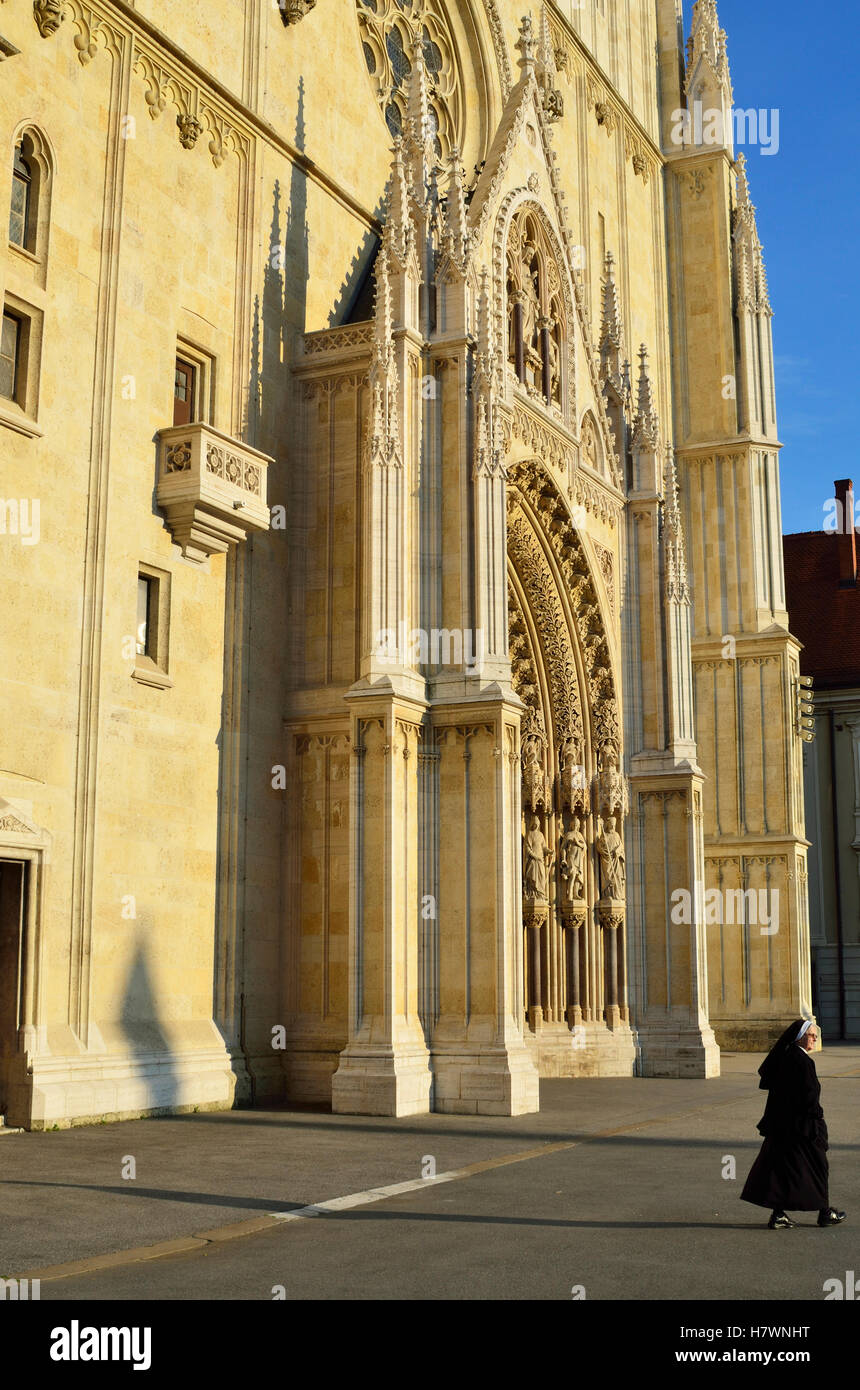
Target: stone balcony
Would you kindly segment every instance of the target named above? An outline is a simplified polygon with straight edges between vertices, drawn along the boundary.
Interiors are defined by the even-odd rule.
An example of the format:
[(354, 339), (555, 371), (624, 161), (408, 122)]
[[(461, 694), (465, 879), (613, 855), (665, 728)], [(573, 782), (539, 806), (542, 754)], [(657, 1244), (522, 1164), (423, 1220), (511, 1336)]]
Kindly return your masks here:
[(165, 428), (158, 432), (158, 463), (157, 504), (164, 512), (174, 540), (187, 558), (202, 563), (210, 554), (226, 552), (231, 544), (242, 542), (250, 532), (269, 530), (270, 516), (267, 501), (267, 469), (271, 458), (206, 424), (198, 423)]

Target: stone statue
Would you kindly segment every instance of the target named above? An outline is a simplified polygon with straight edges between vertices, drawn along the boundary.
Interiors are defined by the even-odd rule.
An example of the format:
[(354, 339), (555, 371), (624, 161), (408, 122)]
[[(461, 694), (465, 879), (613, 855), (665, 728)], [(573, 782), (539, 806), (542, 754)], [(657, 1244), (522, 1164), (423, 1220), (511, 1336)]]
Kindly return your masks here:
[(562, 905), (567, 907), (583, 900), (585, 896), (585, 869), (586, 841), (579, 818), (575, 817), (570, 829), (563, 835), (560, 845), (559, 857), (562, 882)]
[(561, 367), (559, 346), (554, 329), (549, 332), (548, 342), (550, 383), (550, 399), (557, 403), (561, 402), (560, 381), (560, 373)]
[(542, 830), (538, 816), (533, 813), (529, 818), (524, 844), (525, 861), (524, 874), (524, 894), (529, 899), (547, 901), (547, 866), (552, 854)]
[(532, 267), (535, 251), (533, 243), (527, 243), (524, 252), (522, 270), (523, 304), (522, 315), (523, 341), (526, 349), (534, 350), (537, 342), (538, 317), (540, 312), (539, 297), (536, 283), (537, 277)]
[(601, 864), (604, 897), (620, 900), (624, 898), (626, 880), (624, 847), (622, 838), (616, 828), (616, 818), (610, 815), (602, 823), (602, 831), (596, 842)]

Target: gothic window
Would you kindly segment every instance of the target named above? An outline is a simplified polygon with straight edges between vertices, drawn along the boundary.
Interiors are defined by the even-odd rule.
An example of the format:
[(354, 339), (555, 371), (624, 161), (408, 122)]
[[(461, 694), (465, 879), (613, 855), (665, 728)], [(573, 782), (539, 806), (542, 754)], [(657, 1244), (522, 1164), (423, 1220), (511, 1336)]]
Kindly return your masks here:
[(543, 397), (548, 404), (561, 408), (563, 400), (563, 365), (567, 334), (560, 275), (556, 259), (540, 220), (527, 209), (513, 220), (509, 235), (507, 263), (508, 327), (508, 359), (517, 377), (530, 393)]
[(420, 4), (415, 0), (355, 0), (364, 60), (378, 102), (392, 138), (402, 136), (406, 120), (406, 85), (411, 69), (415, 41), (420, 41), (426, 72), (430, 109), (431, 134), (438, 159), (442, 163), (456, 144), (462, 148), (462, 105), (453, 42), (447, 21), (439, 5)]
[(24, 155), (22, 145), (18, 144), (14, 152), (12, 191), (10, 210), (9, 241), (23, 249), (32, 250), (30, 231), (32, 222), (31, 209), (32, 172), (29, 164)]
[(37, 128), (29, 127), (20, 134), (12, 150), (12, 184), (9, 214), (9, 244), (28, 253), (44, 266), (46, 261), (49, 227), (49, 210), (53, 163), (47, 142)]

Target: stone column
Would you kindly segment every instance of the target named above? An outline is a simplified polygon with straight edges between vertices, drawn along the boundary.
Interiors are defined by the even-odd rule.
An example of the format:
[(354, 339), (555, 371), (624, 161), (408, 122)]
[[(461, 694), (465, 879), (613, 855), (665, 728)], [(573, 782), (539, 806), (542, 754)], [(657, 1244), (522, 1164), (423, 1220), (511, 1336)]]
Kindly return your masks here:
[(567, 1003), (566, 1016), (568, 1024), (573, 1028), (579, 1026), (583, 1020), (581, 1004), (580, 951), (580, 933), (587, 911), (585, 903), (581, 905), (564, 909), (562, 918), (565, 931), (567, 980)]
[(421, 711), (406, 701), (362, 702), (353, 712), (353, 810), (350, 883), (354, 886), (350, 918), (350, 1038), (332, 1082), (332, 1111), (398, 1116), (428, 1112), (430, 1105), (431, 1077), (429, 1055), (418, 1013), (419, 902), (418, 887), (418, 753)]
[(522, 898), (519, 730), (519, 708), (496, 700), (432, 708), (439, 758), (439, 797), (444, 810), (439, 826), (439, 1014), (432, 1034), (433, 1108), (445, 1112), (514, 1115), (538, 1110), (538, 1075), (524, 1042), (522, 1027)]

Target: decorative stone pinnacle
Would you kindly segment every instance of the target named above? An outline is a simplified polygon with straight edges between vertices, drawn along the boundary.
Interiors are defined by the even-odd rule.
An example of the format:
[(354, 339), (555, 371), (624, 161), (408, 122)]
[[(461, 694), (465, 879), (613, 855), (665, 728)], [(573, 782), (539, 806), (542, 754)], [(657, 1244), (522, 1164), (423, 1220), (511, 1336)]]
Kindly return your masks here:
[(520, 53), (519, 65), (524, 73), (533, 70), (535, 59), (535, 40), (531, 15), (525, 15), (522, 19), (516, 48)]
[(610, 347), (616, 350), (620, 350), (622, 338), (622, 325), (619, 296), (614, 274), (615, 261), (612, 253), (607, 251), (605, 263), (605, 274), (603, 292), (603, 304), (601, 342), (601, 348)]
[(639, 354), (639, 373), (637, 399), (637, 410), (634, 426), (633, 442), (635, 447), (648, 452), (656, 449), (659, 437), (659, 422), (653, 399), (652, 383), (648, 369), (648, 356), (646, 346), (642, 343)]

